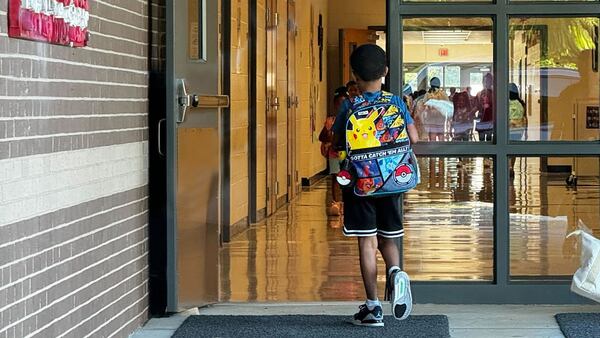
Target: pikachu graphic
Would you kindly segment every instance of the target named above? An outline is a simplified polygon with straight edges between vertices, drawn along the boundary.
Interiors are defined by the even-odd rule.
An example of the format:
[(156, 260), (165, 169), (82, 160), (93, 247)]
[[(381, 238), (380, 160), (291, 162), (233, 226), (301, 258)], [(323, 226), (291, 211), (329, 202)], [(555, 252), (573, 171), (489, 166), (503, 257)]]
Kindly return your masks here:
[(379, 115), (375, 110), (365, 118), (357, 119), (355, 115), (351, 115), (349, 120), (352, 124), (352, 130), (348, 130), (346, 135), (350, 150), (355, 150), (382, 146), (379, 140), (376, 136), (377, 130), (375, 123), (375, 121)]

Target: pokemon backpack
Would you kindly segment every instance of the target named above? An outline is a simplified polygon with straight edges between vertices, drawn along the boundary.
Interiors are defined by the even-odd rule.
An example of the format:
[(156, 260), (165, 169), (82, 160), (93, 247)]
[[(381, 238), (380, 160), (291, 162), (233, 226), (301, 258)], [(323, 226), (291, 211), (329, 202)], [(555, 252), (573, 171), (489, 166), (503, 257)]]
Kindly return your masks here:
[(346, 159), (338, 176), (337, 180), (340, 185), (348, 187), (352, 186), (356, 196), (379, 196), (402, 193), (414, 188), (420, 181), (418, 164), (412, 150), (402, 109), (396, 105), (392, 103), (393, 94), (382, 91), (379, 97), (370, 103), (361, 96), (355, 97), (347, 116), (346, 131)]

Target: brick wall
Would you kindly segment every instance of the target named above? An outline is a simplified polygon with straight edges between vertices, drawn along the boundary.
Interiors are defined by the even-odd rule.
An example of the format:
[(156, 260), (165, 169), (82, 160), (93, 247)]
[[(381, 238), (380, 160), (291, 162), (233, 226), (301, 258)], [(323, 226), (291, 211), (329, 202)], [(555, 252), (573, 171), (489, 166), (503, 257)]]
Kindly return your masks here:
[(7, 1), (0, 1), (0, 337), (87, 337), (126, 337), (147, 319), (147, 239), (147, 194), (148, 28), (148, 2), (139, 0), (90, 0), (90, 24), (91, 38), (89, 47), (78, 49), (7, 38)]

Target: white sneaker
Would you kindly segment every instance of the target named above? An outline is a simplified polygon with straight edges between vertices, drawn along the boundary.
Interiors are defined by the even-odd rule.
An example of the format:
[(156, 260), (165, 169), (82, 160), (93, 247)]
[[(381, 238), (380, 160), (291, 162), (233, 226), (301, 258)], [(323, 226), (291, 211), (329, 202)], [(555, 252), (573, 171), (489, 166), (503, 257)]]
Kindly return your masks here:
[(407, 319), (412, 310), (412, 298), (409, 275), (399, 269), (398, 269), (391, 272), (389, 278), (391, 289), (391, 299), (392, 313), (396, 319), (401, 320)]

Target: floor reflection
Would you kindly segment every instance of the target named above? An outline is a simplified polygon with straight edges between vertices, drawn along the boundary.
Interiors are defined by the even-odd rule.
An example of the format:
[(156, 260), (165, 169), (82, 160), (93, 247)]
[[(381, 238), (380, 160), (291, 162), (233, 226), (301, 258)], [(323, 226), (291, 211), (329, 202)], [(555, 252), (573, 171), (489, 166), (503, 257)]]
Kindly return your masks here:
[[(576, 237), (565, 239), (566, 235), (576, 229), (580, 219), (600, 239), (600, 186), (596, 169), (591, 171), (596, 175), (581, 175), (578, 179), (578, 185), (573, 187), (567, 186), (565, 179), (569, 173), (550, 173), (540, 170), (546, 162), (540, 158), (517, 158), (515, 165), (515, 179), (509, 190), (511, 257), (511, 274), (515, 277), (548, 276), (571, 276), (579, 266), (579, 250)], [(563, 161), (574, 161), (574, 158), (563, 158)]]
[(405, 269), (414, 280), (430, 281), (435, 280), (493, 280), (493, 164), (490, 158), (422, 158), (419, 162), (422, 180), (417, 188), (408, 193), (404, 201), (405, 221), (404, 259)]
[[(262, 223), (253, 226), (243, 233), (235, 237), (222, 251), (222, 301), (301, 301), (362, 299), (364, 295), (358, 262), (358, 252), (355, 240), (346, 238), (342, 235), (340, 218), (328, 219), (324, 206), (328, 191), (327, 180), (323, 180), (310, 190), (306, 190), (292, 203)], [(383, 271), (383, 262), (380, 258), (380, 271)]]
[[(262, 223), (253, 226), (235, 238), (221, 250), (221, 301), (288, 301), (363, 300), (364, 294), (358, 261), (357, 240), (342, 236), (340, 219), (328, 219), (324, 207), (328, 192), (328, 180), (323, 180), (314, 187), (305, 191), (292, 203)], [(487, 158), (425, 158), (420, 160), (422, 183), (407, 195), (404, 204), (406, 233), (404, 242), (405, 268), (414, 280), (425, 281), (457, 280), (470, 281), (489, 281), (493, 279), (493, 228), (494, 196), (493, 161)], [(597, 179), (583, 179), (577, 188), (566, 187), (563, 176), (541, 175), (539, 163), (531, 160), (517, 160), (514, 177), (509, 190), (511, 254), (511, 273), (515, 276), (571, 275), (578, 263), (578, 252), (573, 243), (564, 240), (565, 233), (573, 229), (579, 217), (598, 233), (599, 225), (599, 188)], [(380, 293), (383, 292), (384, 261), (379, 257)]]

